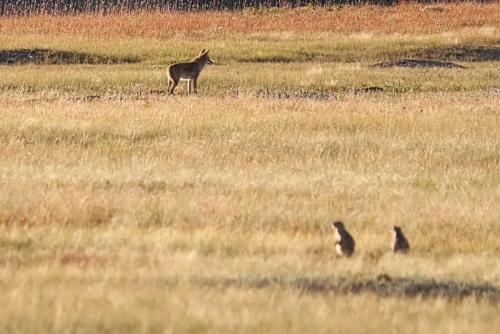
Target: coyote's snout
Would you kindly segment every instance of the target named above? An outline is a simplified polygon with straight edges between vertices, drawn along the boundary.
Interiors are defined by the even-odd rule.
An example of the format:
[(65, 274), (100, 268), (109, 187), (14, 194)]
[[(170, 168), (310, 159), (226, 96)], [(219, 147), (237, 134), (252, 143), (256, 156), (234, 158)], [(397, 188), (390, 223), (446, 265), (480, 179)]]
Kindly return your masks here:
[(168, 67), (168, 86), (167, 90), (169, 94), (173, 94), (175, 88), (178, 84), (180, 80), (188, 80), (188, 94), (191, 94), (192, 90), (196, 94), (197, 80), (200, 73), (206, 64), (210, 65), (215, 63), (210, 59), (208, 54), (208, 50), (203, 49), (198, 56), (189, 62), (181, 63), (177, 63), (173, 64)]

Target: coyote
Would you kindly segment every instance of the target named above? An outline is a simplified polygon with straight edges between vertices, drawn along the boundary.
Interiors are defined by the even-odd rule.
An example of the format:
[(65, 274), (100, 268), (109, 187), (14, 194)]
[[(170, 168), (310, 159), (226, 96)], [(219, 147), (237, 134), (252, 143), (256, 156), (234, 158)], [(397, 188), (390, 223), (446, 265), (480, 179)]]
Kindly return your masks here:
[(168, 86), (167, 90), (169, 94), (173, 94), (175, 88), (180, 80), (188, 80), (188, 94), (191, 94), (192, 90), (196, 94), (197, 80), (200, 73), (206, 64), (211, 65), (215, 63), (210, 59), (208, 54), (209, 50), (203, 49), (198, 56), (189, 62), (181, 63), (177, 63), (173, 64), (168, 67)]
[(331, 225), (335, 232), (335, 249), (340, 256), (345, 256), (350, 257), (354, 252), (355, 246), (355, 242), (353, 238), (346, 229), (342, 221), (338, 221), (331, 224)]

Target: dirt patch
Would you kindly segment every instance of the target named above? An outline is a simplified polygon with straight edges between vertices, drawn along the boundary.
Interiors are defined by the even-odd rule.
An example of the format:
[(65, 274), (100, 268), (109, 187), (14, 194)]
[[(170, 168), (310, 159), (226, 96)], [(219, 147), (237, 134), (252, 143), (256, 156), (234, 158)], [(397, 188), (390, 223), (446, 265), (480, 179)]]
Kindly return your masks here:
[(387, 62), (383, 62), (375, 64), (372, 66), (381, 67), (397, 67), (418, 68), (465, 68), (464, 66), (450, 62), (437, 60), (422, 60), (406, 59), (401, 60)]
[(13, 50), (0, 50), (0, 64), (8, 65), (23, 64), (108, 64), (131, 63), (137, 62), (139, 60), (128, 56), (124, 58), (105, 56), (78, 52), (54, 50), (50, 49), (15, 49)]

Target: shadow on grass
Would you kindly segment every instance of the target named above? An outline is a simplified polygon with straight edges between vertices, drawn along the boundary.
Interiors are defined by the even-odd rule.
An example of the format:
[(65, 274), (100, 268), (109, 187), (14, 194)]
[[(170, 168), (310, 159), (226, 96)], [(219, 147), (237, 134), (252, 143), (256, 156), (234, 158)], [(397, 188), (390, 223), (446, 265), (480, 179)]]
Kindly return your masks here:
[(311, 88), (289, 89), (278, 89), (268, 88), (268, 87), (259, 89), (254, 92), (255, 97), (260, 98), (289, 99), (307, 99), (323, 101), (332, 100), (338, 100), (343, 98), (347, 94), (365, 94), (387, 92), (392, 92), (395, 90), (391, 87), (369, 86), (364, 86), (360, 87), (347, 88), (343, 87), (335, 89), (319, 89)]
[(407, 278), (391, 278), (385, 274), (373, 279), (329, 278), (297, 278), (289, 280), (275, 277), (267, 278), (209, 278), (195, 279), (195, 283), (206, 286), (225, 288), (231, 287), (250, 288), (263, 288), (274, 287), (296, 289), (303, 293), (317, 293), (352, 294), (373, 293), (382, 297), (410, 297), (433, 298), (445, 298), (451, 300), (461, 299), (470, 297), (495, 303), (500, 302), (500, 288), (487, 283), (474, 283), (450, 281), (440, 281), (429, 279)]
[(404, 54), (404, 57), (414, 59), (405, 59), (378, 63), (373, 66), (382, 67), (406, 67), (415, 68), (430, 67), (453, 68), (466, 68), (463, 66), (449, 61), (466, 61), (470, 62), (493, 61), (500, 61), (500, 47), (455, 47), (453, 48), (433, 48), (411, 51)]
[(54, 50), (50, 49), (14, 49), (12, 50), (0, 50), (0, 65), (33, 64), (110, 64), (133, 63), (138, 62), (138, 59), (131, 57), (122, 57), (124, 58), (105, 56), (78, 52)]
[[(447, 47), (425, 48), (402, 51), (390, 50), (374, 53), (359, 52), (354, 55), (350, 52), (344, 54), (341, 52), (332, 54), (321, 52), (308, 52), (302, 51), (292, 52), (282, 55), (270, 54), (272, 55), (247, 55), (236, 60), (243, 63), (298, 63), (318, 61), (327, 62), (346, 62), (371, 61), (380, 58), (395, 61), (403, 59), (411, 59), (415, 61), (428, 62), (426, 66), (431, 67), (460, 67), (460, 65), (442, 66), (439, 62), (444, 63), (452, 61), (474, 62), (489, 61), (500, 61), (500, 46), (463, 46), (461, 47)], [(420, 64), (415, 63), (416, 67)]]
[(418, 68), (465, 68), (465, 67), (451, 62), (435, 60), (422, 60), (408, 59), (404, 59), (404, 60), (384, 62), (376, 64), (372, 66), (379, 67), (397, 67)]
[(407, 55), (416, 58), (426, 58), (441, 59), (461, 61), (469, 61), (473, 62), (488, 61), (500, 61), (500, 46), (490, 46), (488, 47), (462, 47), (440, 48), (432, 48), (414, 51)]

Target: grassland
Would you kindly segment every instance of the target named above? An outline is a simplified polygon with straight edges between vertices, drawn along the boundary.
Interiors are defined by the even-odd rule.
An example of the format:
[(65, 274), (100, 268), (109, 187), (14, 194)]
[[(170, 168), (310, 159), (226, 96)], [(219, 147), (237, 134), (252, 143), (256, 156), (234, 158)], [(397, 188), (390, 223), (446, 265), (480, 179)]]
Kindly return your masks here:
[[(419, 332), (462, 333), (495, 331), (500, 325), (500, 223), (500, 72), (499, 68), (500, 22), (497, 6), (450, 5), (443, 11), (424, 11), (420, 6), (287, 10), (259, 12), (56, 17), (0, 18), (0, 61), (9, 50), (42, 49), (95, 56), (96, 63), (73, 63), (64, 57), (54, 62), (0, 65), (0, 333), (53, 333), (286, 332)], [(186, 96), (183, 86), (175, 96), (165, 97), (165, 66), (173, 60), (188, 58), (205, 46), (219, 64), (204, 70), (198, 96)], [(327, 222), (343, 218), (359, 245), (351, 259), (337, 258), (332, 250), (332, 236)], [(373, 63), (409, 57), (449, 60), (466, 68), (377, 68)], [(405, 257), (390, 253), (390, 226), (397, 224), (404, 228), (414, 249)], [(296, 26), (296, 15), (306, 23), (316, 17), (314, 30), (310, 25)], [(369, 18), (393, 18), (394, 27)], [(191, 31), (189, 22), (203, 25)], [(176, 17), (179, 25), (167, 25)], [(107, 65), (106, 58), (119, 61)]]

